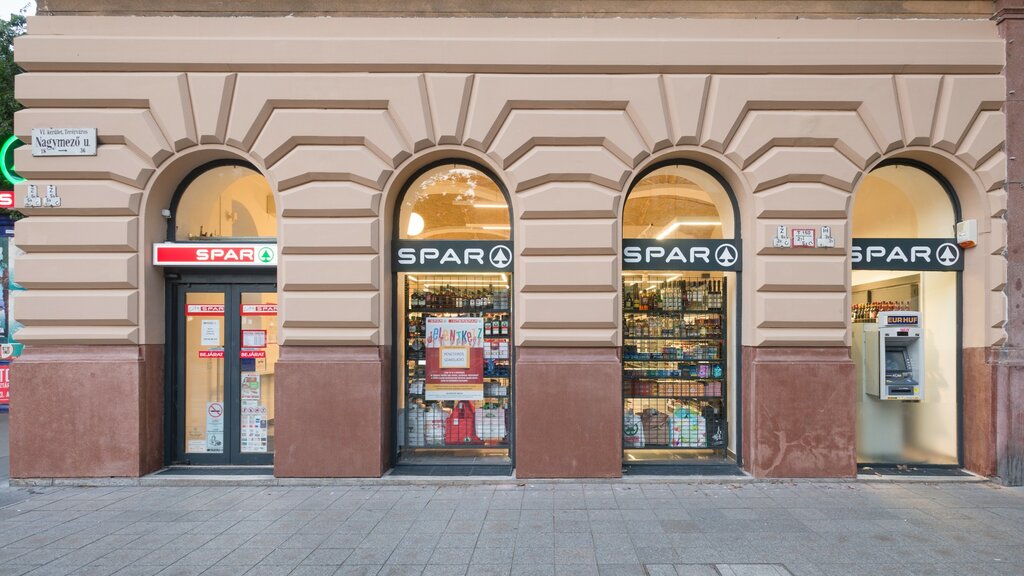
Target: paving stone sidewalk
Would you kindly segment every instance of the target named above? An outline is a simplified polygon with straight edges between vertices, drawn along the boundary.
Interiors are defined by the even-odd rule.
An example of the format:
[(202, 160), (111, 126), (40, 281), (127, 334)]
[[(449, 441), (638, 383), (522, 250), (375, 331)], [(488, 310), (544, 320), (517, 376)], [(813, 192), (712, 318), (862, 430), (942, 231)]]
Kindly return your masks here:
[(0, 488), (0, 498), (23, 499), (0, 510), (0, 575), (294, 575), (468, 575), (731, 576), (960, 574), (1022, 575), (1024, 566), (1024, 491), (983, 483), (784, 482), (703, 483), (635, 482), (613, 483), (512, 483), (500, 485), (386, 485), (306, 487), (183, 487)]

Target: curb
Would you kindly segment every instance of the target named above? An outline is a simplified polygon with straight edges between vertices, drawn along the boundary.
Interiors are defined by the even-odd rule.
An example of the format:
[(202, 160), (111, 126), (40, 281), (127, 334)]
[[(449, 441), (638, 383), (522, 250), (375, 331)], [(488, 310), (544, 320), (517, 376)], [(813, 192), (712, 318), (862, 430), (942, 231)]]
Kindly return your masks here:
[(616, 478), (548, 479), (519, 479), (513, 476), (495, 477), (455, 476), (448, 477), (426, 476), (396, 476), (386, 475), (380, 478), (278, 478), (268, 475), (240, 476), (236, 475), (172, 476), (150, 475), (138, 478), (111, 477), (105, 478), (34, 478), (10, 479), (10, 487), (193, 487), (216, 486), (253, 487), (323, 487), (336, 486), (359, 487), (436, 486), (529, 486), (578, 484), (607, 485), (670, 484), (674, 485), (693, 484), (851, 484), (892, 483), (991, 483), (990, 479), (972, 474), (968, 476), (927, 476), (923, 477), (903, 476), (881, 476), (861, 474), (854, 478), (784, 478), (762, 479), (745, 476), (694, 476), (632, 475)]

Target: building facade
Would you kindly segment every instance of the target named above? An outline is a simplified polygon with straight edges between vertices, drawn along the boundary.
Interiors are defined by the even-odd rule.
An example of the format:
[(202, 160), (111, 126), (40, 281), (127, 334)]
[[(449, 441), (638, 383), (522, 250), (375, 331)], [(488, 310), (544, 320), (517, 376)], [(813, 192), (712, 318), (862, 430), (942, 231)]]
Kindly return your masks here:
[[(833, 3), (843, 19), (742, 19), (757, 3), (726, 3), (738, 12), (706, 18), (589, 18), (496, 18), (366, 17), (345, 13), (332, 18), (133, 17), (106, 6), (96, 16), (72, 3), (44, 2), (15, 49), (22, 68), (15, 93), (26, 109), (17, 113), (17, 204), (29, 217), (16, 224), (19, 340), (26, 348), (12, 369), (11, 477), (139, 476), (172, 464), (272, 465), (278, 477), (376, 477), (396, 467), (428, 475), (456, 465), (536, 477), (614, 477), (653, 465), (731, 464), (759, 477), (851, 477), (862, 464), (945, 466), (1011, 477), (1021, 426), (1006, 289), (1014, 252), (1008, 250), (1008, 82), (1006, 27), (987, 2), (937, 2), (932, 18), (851, 19), (873, 3)], [(870, 390), (870, 334), (900, 312), (919, 312), (920, 356), (907, 356), (908, 395), (888, 401)], [(96, 129), (95, 154), (79, 153), (35, 138), (59, 129)], [(956, 224), (975, 245), (960, 249)]]

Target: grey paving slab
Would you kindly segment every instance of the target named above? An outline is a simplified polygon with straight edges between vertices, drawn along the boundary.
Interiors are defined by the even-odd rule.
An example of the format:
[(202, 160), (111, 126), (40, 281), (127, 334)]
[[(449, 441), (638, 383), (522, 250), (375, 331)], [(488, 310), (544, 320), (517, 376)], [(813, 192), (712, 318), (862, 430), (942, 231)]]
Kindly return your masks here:
[(0, 530), (9, 539), (0, 551), (0, 574), (155, 574), (254, 575), (268, 574), (567, 575), (643, 574), (647, 576), (709, 575), (752, 576), (855, 574), (1020, 574), (1024, 550), (1019, 544), (1024, 528), (1024, 491), (985, 484), (817, 482), (692, 483), (651, 481), (640, 484), (571, 482), (547, 484), (308, 487), (197, 486), (0, 489), (0, 519)]

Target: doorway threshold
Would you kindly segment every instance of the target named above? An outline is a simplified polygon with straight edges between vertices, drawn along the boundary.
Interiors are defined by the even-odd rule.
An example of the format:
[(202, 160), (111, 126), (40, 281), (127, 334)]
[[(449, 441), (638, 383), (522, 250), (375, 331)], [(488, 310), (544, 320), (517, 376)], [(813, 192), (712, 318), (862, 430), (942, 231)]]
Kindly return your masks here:
[(858, 465), (858, 476), (862, 477), (896, 478), (927, 478), (974, 477), (975, 475), (960, 468), (953, 466), (904, 465), (897, 463), (890, 465)]
[(711, 462), (704, 461), (700, 463), (679, 461), (670, 463), (623, 463), (623, 474), (630, 476), (685, 476), (746, 477), (747, 475), (741, 468), (734, 463), (729, 461)]
[(433, 476), (456, 477), (460, 476), (471, 477), (511, 477), (513, 468), (510, 464), (475, 464), (463, 465), (441, 464), (434, 465), (428, 464), (398, 464), (389, 472), (389, 476)]
[(156, 472), (151, 476), (273, 476), (273, 466), (172, 466)]

